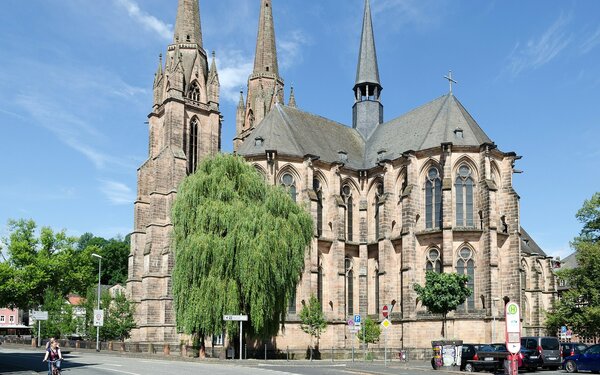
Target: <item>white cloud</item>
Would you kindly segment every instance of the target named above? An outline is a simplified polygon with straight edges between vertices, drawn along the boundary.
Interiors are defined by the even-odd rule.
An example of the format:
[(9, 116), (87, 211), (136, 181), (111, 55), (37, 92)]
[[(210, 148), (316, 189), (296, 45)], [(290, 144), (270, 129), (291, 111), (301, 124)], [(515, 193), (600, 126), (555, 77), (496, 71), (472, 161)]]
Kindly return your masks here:
[(135, 199), (135, 195), (132, 189), (123, 183), (107, 180), (101, 181), (100, 191), (107, 197), (111, 204), (116, 205), (128, 205), (133, 203)]
[(571, 17), (562, 14), (539, 38), (532, 38), (525, 44), (517, 43), (508, 57), (508, 65), (506, 69), (513, 78), (517, 76), (522, 72), (529, 69), (536, 69), (548, 63), (557, 57), (572, 41), (572, 37), (566, 33), (566, 29)]
[(134, 0), (114, 0), (116, 4), (127, 10), (129, 16), (144, 27), (157, 33), (162, 38), (167, 40), (171, 39), (173, 35), (172, 26), (143, 11)]
[(582, 42), (581, 47), (581, 52), (584, 54), (588, 53), (598, 45), (600, 44), (600, 27), (599, 27), (594, 34), (590, 35), (587, 39)]
[(216, 60), (218, 69), (220, 86), (221, 86), (221, 95), (224, 99), (234, 103), (239, 102), (239, 93), (240, 89), (246, 90), (247, 80), (253, 69), (253, 57), (245, 56), (239, 51), (229, 51), (217, 56)]
[(312, 43), (309, 38), (301, 30), (295, 30), (290, 33), (280, 38), (278, 44), (279, 66), (285, 69), (301, 62), (302, 60), (302, 48)]

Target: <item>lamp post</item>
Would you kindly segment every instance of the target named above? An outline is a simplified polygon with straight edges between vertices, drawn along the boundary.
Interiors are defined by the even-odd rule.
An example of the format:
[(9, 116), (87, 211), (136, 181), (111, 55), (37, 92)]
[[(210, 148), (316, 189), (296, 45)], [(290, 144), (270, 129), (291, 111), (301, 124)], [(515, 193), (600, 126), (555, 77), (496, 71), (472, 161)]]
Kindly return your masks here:
[[(97, 303), (97, 310), (100, 310), (101, 285), (101, 264), (102, 256), (98, 255), (99, 254), (92, 253), (92, 257), (95, 257), (99, 259), (98, 282)], [(99, 326), (97, 326), (97, 332), (96, 351), (98, 352), (100, 351), (99, 342)]]
[(492, 330), (492, 336), (491, 341), (494, 342), (495, 340), (495, 324), (497, 312), (495, 306), (495, 302), (500, 300), (500, 298), (494, 297), (492, 299), (492, 315), (493, 319)]

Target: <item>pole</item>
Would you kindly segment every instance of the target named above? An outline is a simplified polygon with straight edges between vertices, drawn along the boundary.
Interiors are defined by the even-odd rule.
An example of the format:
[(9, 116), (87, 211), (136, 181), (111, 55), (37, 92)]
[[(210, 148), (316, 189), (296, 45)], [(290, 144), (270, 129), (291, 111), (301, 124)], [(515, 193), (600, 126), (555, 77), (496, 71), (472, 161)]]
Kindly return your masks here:
[(242, 360), (242, 353), (243, 349), (242, 345), (243, 331), (242, 332), (243, 328), (242, 322), (240, 319), (240, 344), (239, 348), (240, 352), (240, 355), (239, 359)]
[(41, 345), (41, 322), (42, 321), (38, 320), (38, 347), (42, 346)]
[(352, 333), (352, 362), (354, 362), (354, 347), (355, 333)]
[(384, 334), (384, 366), (387, 367), (387, 329), (386, 327)]
[[(99, 257), (99, 264), (98, 279), (98, 283), (97, 304), (97, 309), (100, 310), (100, 306), (101, 288), (101, 257)], [(97, 326), (97, 332), (96, 351), (98, 352), (100, 351), (99, 338), (99, 326)]]
[(366, 361), (366, 344), (365, 335), (366, 327), (366, 323), (365, 321), (365, 326), (362, 327), (363, 337), (363, 360)]

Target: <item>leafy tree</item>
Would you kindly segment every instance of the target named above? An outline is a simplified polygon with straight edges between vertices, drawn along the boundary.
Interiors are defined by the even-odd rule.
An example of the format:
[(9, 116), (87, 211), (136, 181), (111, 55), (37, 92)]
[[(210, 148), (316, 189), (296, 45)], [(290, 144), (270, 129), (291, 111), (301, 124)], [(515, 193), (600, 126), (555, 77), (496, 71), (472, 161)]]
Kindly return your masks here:
[[(229, 155), (219, 155), (205, 159), (199, 166), (196, 173), (187, 177), (180, 187), (172, 210), (175, 262), (173, 273), (173, 290), (177, 327), (185, 333), (199, 337), (202, 353), (205, 335), (222, 334), (224, 327), (223, 314), (249, 314), (248, 334), (253, 337), (269, 337), (275, 335), (286, 312), (287, 300), (294, 292), (303, 267), (305, 250), (312, 238), (313, 226), (310, 214), (296, 204), (281, 187), (267, 186), (257, 171), (240, 157)], [(227, 323), (228, 332), (235, 334), (238, 329), (236, 323)]]
[(359, 341), (368, 345), (370, 343), (375, 343), (379, 342), (379, 340), (381, 333), (381, 328), (379, 324), (371, 319), (367, 317), (361, 326), (361, 328), (357, 334)]
[(310, 335), (311, 337), (311, 341), (310, 360), (313, 360), (313, 338), (316, 338), (316, 346), (319, 346), (318, 342), (321, 334), (326, 328), (327, 323), (323, 312), (321, 302), (312, 294), (308, 304), (303, 306), (300, 312), (301, 326), (302, 331)]
[(418, 284), (414, 284), (414, 289), (423, 305), (427, 307), (430, 312), (434, 314), (442, 314), (442, 337), (445, 337), (445, 327), (448, 313), (461, 305), (472, 292), (466, 285), (469, 279), (467, 275), (463, 275), (455, 273), (439, 273), (431, 271), (426, 271), (426, 282), (424, 287)]
[[(75, 332), (75, 322), (73, 316), (73, 310), (72, 308), (58, 291), (49, 289), (44, 293), (44, 300), (40, 310), (48, 312), (48, 320), (41, 322), (41, 337), (51, 337), (62, 338)], [(34, 324), (34, 335), (37, 335), (38, 324)]]
[(576, 216), (583, 225), (580, 235), (574, 239), (571, 245), (575, 251), (578, 267), (574, 269), (565, 269), (557, 272), (557, 276), (565, 281), (570, 289), (562, 294), (561, 299), (554, 302), (551, 311), (547, 314), (546, 327), (549, 333), (555, 334), (562, 325), (567, 326), (576, 332), (579, 336), (592, 338), (600, 336), (600, 193), (595, 193), (591, 200), (586, 200)]
[(117, 293), (110, 302), (107, 309), (105, 305), (105, 316), (104, 325), (101, 329), (104, 338), (109, 340), (114, 339), (119, 339), (121, 342), (130, 337), (130, 331), (136, 327), (134, 316), (134, 306), (126, 297), (124, 293)]

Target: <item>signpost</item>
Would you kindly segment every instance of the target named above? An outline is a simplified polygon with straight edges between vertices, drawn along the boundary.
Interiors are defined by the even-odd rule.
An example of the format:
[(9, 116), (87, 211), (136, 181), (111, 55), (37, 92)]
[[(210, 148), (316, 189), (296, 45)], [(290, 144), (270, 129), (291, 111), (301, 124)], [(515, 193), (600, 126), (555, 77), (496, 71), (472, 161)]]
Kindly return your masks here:
[(31, 314), (32, 319), (38, 321), (38, 347), (41, 346), (41, 321), (44, 320), (44, 321), (48, 320), (48, 311), (32, 311)]
[(239, 321), (240, 323), (240, 339), (239, 350), (240, 354), (239, 355), (239, 359), (242, 360), (243, 342), (242, 343), (243, 335), (243, 323), (244, 321), (248, 321), (248, 315), (224, 315), (223, 318), (224, 321)]
[(509, 364), (509, 375), (518, 375), (518, 370), (517, 355), (521, 348), (520, 338), (521, 334), (520, 315), (520, 310), (518, 304), (511, 302), (505, 305), (506, 346), (507, 350), (511, 353)]
[(382, 315), (384, 319), (387, 319), (389, 315), (389, 309), (388, 305), (384, 305), (382, 309)]
[(381, 325), (384, 329), (384, 365), (387, 366), (387, 329), (391, 324), (391, 323), (387, 318), (388, 313), (387, 312), (387, 305), (384, 306), (385, 311), (384, 313), (385, 319), (380, 323)]

